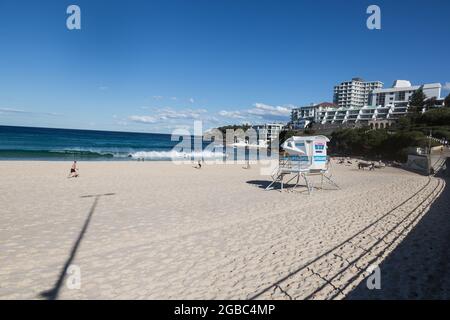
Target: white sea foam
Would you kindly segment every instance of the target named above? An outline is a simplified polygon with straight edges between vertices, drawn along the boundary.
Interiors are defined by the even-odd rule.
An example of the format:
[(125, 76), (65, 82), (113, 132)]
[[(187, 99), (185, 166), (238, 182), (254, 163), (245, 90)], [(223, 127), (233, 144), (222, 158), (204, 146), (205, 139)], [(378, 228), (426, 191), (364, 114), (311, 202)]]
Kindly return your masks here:
[(172, 160), (195, 159), (220, 159), (227, 156), (223, 153), (219, 152), (204, 151), (194, 152), (181, 152), (172, 150), (170, 151), (141, 151), (135, 152), (130, 154), (130, 157), (134, 159), (162, 160), (167, 159)]

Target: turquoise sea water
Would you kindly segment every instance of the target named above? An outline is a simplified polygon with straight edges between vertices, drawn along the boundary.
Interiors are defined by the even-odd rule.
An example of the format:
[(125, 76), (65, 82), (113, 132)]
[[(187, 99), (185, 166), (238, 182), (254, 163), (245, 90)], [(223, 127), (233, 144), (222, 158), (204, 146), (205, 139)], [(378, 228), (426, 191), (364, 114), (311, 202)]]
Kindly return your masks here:
[[(175, 158), (189, 158), (193, 156), (193, 152), (185, 152), (179, 148), (173, 150), (180, 141), (172, 141), (169, 134), (134, 133), (82, 130), (0, 126), (0, 160), (118, 160), (144, 159), (149, 160), (169, 160)], [(205, 143), (200, 142), (204, 148)], [(189, 137), (193, 142), (194, 137)]]

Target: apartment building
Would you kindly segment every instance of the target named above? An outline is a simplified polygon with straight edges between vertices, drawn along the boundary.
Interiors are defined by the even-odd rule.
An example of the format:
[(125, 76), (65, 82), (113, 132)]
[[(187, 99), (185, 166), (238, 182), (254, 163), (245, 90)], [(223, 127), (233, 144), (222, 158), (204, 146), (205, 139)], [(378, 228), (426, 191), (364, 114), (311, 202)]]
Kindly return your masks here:
[(440, 83), (435, 83), (412, 86), (410, 81), (404, 80), (396, 80), (391, 88), (379, 89), (372, 90), (370, 106), (375, 106), (403, 105), (408, 105), (410, 99), (413, 93), (421, 87), (427, 98), (435, 98), (440, 100), (441, 91), (442, 87)]
[(330, 108), (334, 108), (338, 107), (334, 103), (324, 102), (319, 104), (311, 104), (307, 106), (298, 107), (291, 110), (291, 119), (290, 124), (293, 129), (303, 129), (307, 127), (311, 123), (318, 123), (320, 120), (320, 112), (325, 109)]
[[(335, 104), (328, 103), (314, 104), (298, 108), (294, 108), (291, 113), (291, 126), (296, 129), (306, 128), (312, 122), (323, 125), (330, 124), (370, 125), (373, 124), (382, 123), (389, 125), (395, 122), (401, 117), (406, 115), (408, 111), (410, 98), (413, 93), (421, 87), (427, 98), (435, 98), (436, 107), (442, 106), (444, 99), (440, 97), (442, 87), (440, 83), (434, 83), (412, 86), (409, 80), (396, 80), (391, 88), (381, 88), (383, 84), (379, 81), (373, 82), (365, 82), (361, 79), (355, 77), (352, 81), (343, 83), (335, 88)], [(344, 92), (352, 92), (357, 94), (350, 94), (350, 98), (342, 98), (346, 93)], [(341, 97), (336, 100), (336, 96)]]
[(333, 102), (339, 107), (349, 108), (352, 107), (362, 107), (366, 105), (369, 105), (372, 98), (371, 95), (371, 91), (379, 89), (383, 87), (383, 83), (379, 81), (372, 81), (368, 82), (360, 78), (354, 78), (350, 81), (346, 81), (334, 87), (334, 95)]
[(280, 132), (284, 129), (285, 125), (286, 124), (276, 123), (268, 123), (268, 124), (252, 126), (257, 131), (259, 138), (260, 139), (264, 139), (264, 136), (267, 141), (275, 140), (278, 137)]

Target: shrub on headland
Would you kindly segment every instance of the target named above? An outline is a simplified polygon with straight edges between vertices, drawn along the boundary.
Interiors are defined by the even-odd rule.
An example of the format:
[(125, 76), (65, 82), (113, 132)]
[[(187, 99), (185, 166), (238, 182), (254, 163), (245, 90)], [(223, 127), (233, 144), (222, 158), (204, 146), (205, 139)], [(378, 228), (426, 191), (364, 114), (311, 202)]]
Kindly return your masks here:
[(430, 110), (424, 113), (416, 119), (416, 123), (420, 125), (421, 124), (425, 124), (428, 126), (450, 126), (450, 108), (438, 108), (440, 109), (436, 109)]
[(386, 130), (370, 130), (367, 128), (359, 128), (355, 129), (343, 129), (333, 132), (330, 144), (330, 153), (342, 156), (356, 156), (389, 160), (406, 161), (406, 150), (410, 147), (425, 147), (429, 144), (429, 140), (424, 133), (417, 131), (402, 131), (391, 134)]
[(446, 127), (442, 128), (439, 128), (439, 127), (433, 131), (433, 137), (440, 139), (444, 139), (448, 141), (450, 141), (450, 128)]

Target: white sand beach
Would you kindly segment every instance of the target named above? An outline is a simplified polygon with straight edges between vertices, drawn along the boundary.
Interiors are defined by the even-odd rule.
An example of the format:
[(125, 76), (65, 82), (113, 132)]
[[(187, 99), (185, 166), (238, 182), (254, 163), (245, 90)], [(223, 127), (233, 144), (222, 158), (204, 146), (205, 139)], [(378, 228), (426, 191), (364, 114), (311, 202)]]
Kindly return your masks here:
[[(175, 165), (169, 162), (79, 162), (80, 178), (67, 179), (70, 162), (19, 162), (0, 162), (0, 299), (42, 299), (41, 293), (55, 288), (59, 299), (342, 299), (364, 279), (364, 272), (370, 264), (380, 264), (422, 218), (446, 185), (441, 178), (429, 178), (394, 168), (371, 171), (333, 164), (332, 173), (341, 190), (326, 185), (325, 190), (316, 190), (309, 197), (301, 187), (295, 192), (264, 191), (270, 177), (261, 176), (257, 165), (246, 171), (241, 165), (206, 165), (200, 171), (189, 165)], [(81, 269), (81, 289), (68, 289), (65, 278), (57, 285), (61, 272), (68, 261)], [(89, 222), (83, 233), (83, 228), (89, 216)]]

